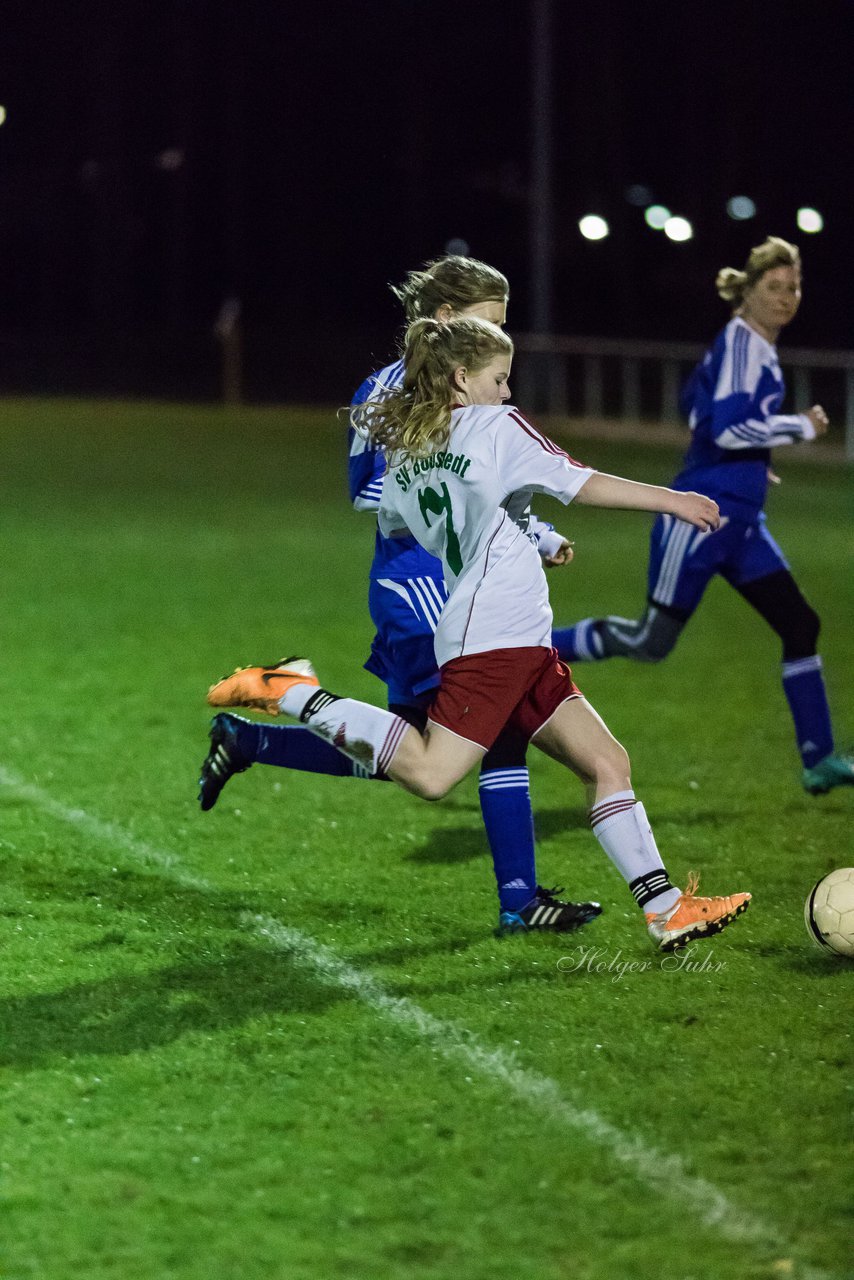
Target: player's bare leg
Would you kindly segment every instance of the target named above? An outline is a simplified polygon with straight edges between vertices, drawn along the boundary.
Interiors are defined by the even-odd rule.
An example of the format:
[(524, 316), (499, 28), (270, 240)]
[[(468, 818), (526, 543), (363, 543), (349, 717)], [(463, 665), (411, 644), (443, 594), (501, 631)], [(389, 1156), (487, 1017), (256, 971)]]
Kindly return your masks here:
[(618, 791), (629, 790), (631, 786), (630, 763), (627, 753), (589, 702), (584, 697), (575, 697), (563, 703), (532, 740), (533, 744), (574, 772), (585, 785), (590, 806)]
[(403, 737), (387, 772), (389, 776), (407, 790), (425, 799), (434, 800), (442, 798), (478, 764), (486, 753), (486, 748), (460, 737), (444, 727), (429, 722), (422, 736), (413, 728)]
[(581, 697), (564, 702), (533, 739), (534, 744), (575, 772), (585, 784), (592, 804), (589, 821), (601, 846), (623, 876), (639, 906), (644, 910), (649, 934), (660, 951), (671, 951), (685, 946), (691, 941), (720, 931), (747, 909), (750, 893), (702, 899), (696, 895), (697, 877), (690, 874), (684, 892), (670, 883), (645, 812), (631, 788), (630, 768), (627, 754), (589, 703)]

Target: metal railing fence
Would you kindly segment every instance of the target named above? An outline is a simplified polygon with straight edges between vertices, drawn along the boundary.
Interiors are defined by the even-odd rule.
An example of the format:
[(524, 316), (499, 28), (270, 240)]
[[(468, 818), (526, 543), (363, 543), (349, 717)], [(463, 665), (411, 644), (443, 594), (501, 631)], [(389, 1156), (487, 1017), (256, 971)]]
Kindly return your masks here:
[[(523, 360), (522, 383), (530, 380), (533, 362), (524, 363), (524, 357), (535, 357), (540, 388), (540, 408), (555, 414), (579, 413), (590, 418), (612, 417), (668, 423), (680, 422), (678, 398), (683, 379), (708, 348), (695, 343), (626, 340), (558, 335), (514, 334), (514, 343)], [(826, 350), (784, 347), (780, 354), (790, 406), (808, 407), (815, 402), (824, 403), (832, 417), (844, 423), (846, 458), (854, 462), (854, 350)], [(520, 401), (528, 404), (533, 396), (529, 386)]]

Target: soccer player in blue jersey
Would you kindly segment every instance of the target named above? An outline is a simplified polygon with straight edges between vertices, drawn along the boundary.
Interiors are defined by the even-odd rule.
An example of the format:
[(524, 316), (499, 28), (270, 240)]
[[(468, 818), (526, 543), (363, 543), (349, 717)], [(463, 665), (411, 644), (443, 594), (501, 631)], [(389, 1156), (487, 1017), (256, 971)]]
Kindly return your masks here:
[(573, 663), (622, 656), (650, 662), (660, 661), (670, 653), (713, 576), (719, 573), (768, 623), (782, 640), (782, 683), (792, 716), (803, 767), (802, 782), (809, 794), (820, 794), (842, 785), (854, 785), (854, 760), (836, 753), (817, 642), (820, 620), (797, 586), (785, 557), (768, 530), (763, 509), (769, 478), (771, 447), (813, 439), (827, 432), (828, 419), (820, 405), (798, 414), (779, 414), (785, 390), (775, 345), (780, 331), (795, 317), (801, 298), (801, 267), (798, 247), (772, 236), (752, 250), (743, 271), (725, 267), (717, 276), (717, 293), (735, 308), (731, 319), (688, 380), (681, 400), (693, 435), (682, 470), (673, 482), (675, 490), (698, 490), (717, 500), (722, 514), (721, 528), (699, 533), (689, 525), (665, 515), (657, 518), (651, 534), (647, 610), (639, 621), (616, 617), (589, 618), (554, 633), (554, 642), (563, 660)]
[[(433, 639), (447, 593), (440, 561), (423, 549), (413, 537), (385, 538), (377, 529), (369, 590), (369, 609), (377, 631), (366, 667), (387, 684), (388, 709), (422, 731), (439, 682)], [(497, 880), (501, 931), (536, 929), (566, 931), (586, 923), (601, 912), (597, 904), (565, 902), (537, 884), (533, 823), (526, 758), (527, 739), (508, 729), (500, 736), (482, 762), (479, 786), (480, 804)], [(342, 776), (372, 777), (364, 768), (304, 728), (261, 725), (224, 712), (211, 723), (211, 749), (201, 768), (200, 807), (212, 808), (228, 778), (257, 762), (305, 771)], [(408, 323), (425, 317), (445, 322), (460, 316), (474, 316), (503, 326), (509, 294), (508, 280), (495, 268), (471, 258), (449, 254), (410, 274), (393, 292), (403, 305)], [(385, 453), (371, 442), (366, 433), (349, 429), (349, 488), (355, 510), (377, 514), (386, 466)], [(565, 564), (573, 558), (570, 544), (548, 524), (530, 517), (529, 529), (547, 568)], [(399, 386), (403, 379), (403, 361), (399, 359), (366, 379), (352, 399), (357, 408)]]

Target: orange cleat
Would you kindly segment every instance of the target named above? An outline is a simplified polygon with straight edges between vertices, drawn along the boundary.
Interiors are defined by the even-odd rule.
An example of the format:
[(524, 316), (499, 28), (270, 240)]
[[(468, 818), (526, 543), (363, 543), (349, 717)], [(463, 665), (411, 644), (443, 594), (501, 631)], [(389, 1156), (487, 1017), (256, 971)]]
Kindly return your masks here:
[(309, 660), (291, 657), (269, 666), (252, 666), (239, 669), (210, 687), (207, 696), (208, 704), (218, 707), (248, 707), (276, 717), (280, 714), (279, 700), (289, 688), (295, 685), (307, 685), (319, 688), (319, 681)]
[(737, 916), (746, 911), (751, 899), (751, 893), (738, 893), (730, 896), (708, 897), (695, 896), (700, 877), (695, 873), (689, 873), (687, 886), (674, 906), (668, 911), (661, 913), (646, 913), (648, 932), (660, 951), (669, 952), (682, 948), (697, 939), (717, 933), (733, 922)]

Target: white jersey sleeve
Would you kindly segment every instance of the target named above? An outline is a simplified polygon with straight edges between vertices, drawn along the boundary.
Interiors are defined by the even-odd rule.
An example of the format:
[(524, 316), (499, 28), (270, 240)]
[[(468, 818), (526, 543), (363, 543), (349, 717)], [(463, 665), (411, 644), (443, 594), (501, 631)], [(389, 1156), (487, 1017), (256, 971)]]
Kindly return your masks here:
[(508, 497), (521, 492), (529, 494), (536, 492), (550, 495), (568, 505), (594, 472), (576, 461), (535, 427), (515, 407), (507, 410), (495, 424), (495, 460), (498, 477)]

